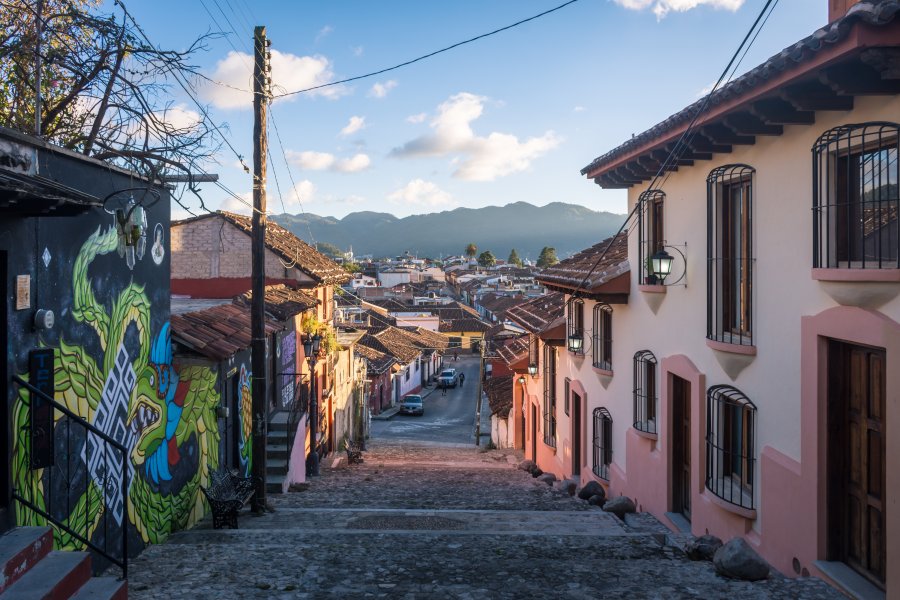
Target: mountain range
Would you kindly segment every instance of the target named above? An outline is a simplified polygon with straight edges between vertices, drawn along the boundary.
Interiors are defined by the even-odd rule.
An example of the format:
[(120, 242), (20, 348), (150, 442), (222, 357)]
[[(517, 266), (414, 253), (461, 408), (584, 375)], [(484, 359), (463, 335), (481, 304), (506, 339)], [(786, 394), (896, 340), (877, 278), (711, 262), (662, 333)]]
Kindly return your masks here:
[(626, 215), (595, 211), (580, 205), (556, 202), (540, 207), (524, 202), (515, 202), (502, 206), (490, 206), (476, 209), (464, 208), (400, 218), (388, 213), (367, 211), (351, 213), (340, 219), (307, 213), (302, 215), (281, 214), (270, 218), (305, 241), (327, 242), (345, 251), (351, 248), (356, 256), (371, 255), (375, 257), (397, 256), (407, 251), (416, 256), (436, 258), (449, 255), (462, 255), (467, 244), (475, 243), (479, 253), (488, 249), (499, 259), (505, 259), (514, 247), (522, 259), (536, 260), (542, 248), (546, 246), (554, 247), (561, 259), (590, 246), (616, 233)]

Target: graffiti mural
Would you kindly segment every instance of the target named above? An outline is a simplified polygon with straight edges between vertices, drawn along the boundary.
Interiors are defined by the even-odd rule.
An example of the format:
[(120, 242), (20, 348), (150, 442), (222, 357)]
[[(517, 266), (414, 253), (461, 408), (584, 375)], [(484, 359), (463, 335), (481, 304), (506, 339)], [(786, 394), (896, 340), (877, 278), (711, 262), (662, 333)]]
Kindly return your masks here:
[[(205, 501), (198, 487), (208, 485), (210, 469), (218, 468), (220, 439), (215, 411), (220, 402), (216, 371), (208, 366), (174, 366), (168, 321), (160, 323), (159, 314), (168, 315), (168, 306), (154, 310), (150, 298), (161, 297), (150, 282), (136, 283), (139, 270), (123, 277), (121, 269), (109, 268), (116, 255), (118, 240), (116, 227), (99, 227), (88, 236), (71, 264), (71, 298), (61, 300), (59, 337), (44, 344), (55, 349), (54, 378), (57, 402), (129, 449), (127, 501), (119, 493), (122, 475), (118, 457), (101, 450), (101, 441), (92, 434), (62, 440), (63, 433), (71, 430), (63, 413), (55, 411), (57, 457), (55, 466), (36, 470), (29, 469), (28, 393), (20, 387), (12, 411), (16, 432), (13, 442), (12, 473), (15, 489), (38, 509), (62, 517), (68, 526), (92, 539), (109, 534), (98, 526), (105, 512), (120, 526), (133, 525), (129, 532), (145, 544), (161, 542), (173, 531), (193, 525), (205, 512)], [(18, 525), (45, 525), (43, 517), (17, 502)], [(83, 545), (59, 530), (55, 531), (57, 548), (80, 549)], [(85, 482), (80, 488), (68, 485), (74, 479)], [(71, 488), (84, 490), (74, 499)], [(90, 267), (102, 259), (105, 267)]]
[(281, 378), (280, 400), (282, 408), (289, 408), (292, 404), (295, 392), (296, 370), (296, 336), (293, 331), (289, 331), (280, 337), (281, 369), (282, 373)]
[(240, 433), (238, 449), (239, 453), (240, 467), (245, 476), (250, 476), (252, 465), (252, 395), (250, 377), (250, 372), (245, 365), (241, 363), (238, 385), (238, 403), (240, 407), (239, 422)]

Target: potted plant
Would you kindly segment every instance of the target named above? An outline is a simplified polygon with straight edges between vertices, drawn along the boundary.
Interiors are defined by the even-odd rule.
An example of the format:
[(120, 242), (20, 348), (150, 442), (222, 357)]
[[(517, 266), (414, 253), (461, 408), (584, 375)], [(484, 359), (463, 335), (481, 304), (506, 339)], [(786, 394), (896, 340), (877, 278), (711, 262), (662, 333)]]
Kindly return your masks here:
[(645, 260), (645, 274), (644, 279), (645, 285), (658, 285), (658, 279), (653, 272), (652, 265), (652, 257), (648, 256)]

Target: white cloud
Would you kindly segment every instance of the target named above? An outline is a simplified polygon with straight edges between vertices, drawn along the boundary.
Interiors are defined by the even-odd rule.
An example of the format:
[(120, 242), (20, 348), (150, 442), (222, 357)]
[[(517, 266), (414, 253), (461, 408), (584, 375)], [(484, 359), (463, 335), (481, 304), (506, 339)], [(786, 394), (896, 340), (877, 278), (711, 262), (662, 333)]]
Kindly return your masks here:
[(181, 103), (168, 107), (162, 111), (158, 111), (156, 115), (160, 120), (179, 130), (190, 130), (197, 126), (203, 119), (199, 112), (189, 109), (186, 104)]
[(329, 25), (325, 25), (327, 26), (322, 27), (315, 38), (314, 42), (317, 43), (334, 31), (333, 27)]
[(351, 117), (348, 123), (339, 133), (343, 136), (347, 136), (357, 132), (362, 129), (365, 125), (365, 117), (355, 116), (351, 116)]
[(305, 151), (301, 152), (287, 151), (287, 157), (292, 164), (303, 170), (313, 170), (315, 171), (328, 169), (334, 165), (336, 159), (333, 154), (313, 151)]
[(368, 94), (370, 97), (381, 98), (386, 97), (390, 90), (391, 90), (397, 86), (397, 82), (394, 80), (389, 80), (383, 83), (378, 82), (373, 85)]
[(424, 122), (427, 117), (427, 113), (423, 112), (418, 114), (409, 116), (405, 120), (410, 123), (416, 124)]
[(229, 195), (225, 197), (220, 206), (221, 210), (232, 212), (250, 216), (252, 213), (253, 199), (252, 192), (243, 192), (245, 193), (236, 194), (241, 198), (239, 199)]
[(285, 207), (289, 212), (292, 210), (299, 210), (301, 203), (305, 204), (313, 201), (315, 197), (316, 189), (314, 184), (308, 180), (302, 180), (293, 187), (285, 200)]
[[(248, 54), (231, 51), (218, 63), (210, 78), (226, 85), (218, 85), (204, 80), (200, 82), (201, 93), (204, 98), (219, 109), (250, 109), (252, 104), (252, 57)], [(334, 79), (331, 62), (325, 56), (300, 56), (272, 49), (271, 54), (273, 89), (274, 93), (294, 91), (328, 83)], [(310, 92), (304, 95), (321, 96), (334, 99), (350, 92), (344, 86), (332, 86)], [(286, 99), (296, 99), (298, 95), (286, 97)]]
[(364, 50), (363, 46), (356, 46), (351, 48), (352, 52), (355, 57), (359, 57), (363, 55), (364, 51)]
[(723, 9), (732, 11), (736, 11), (744, 4), (745, 0), (614, 0), (619, 4), (625, 8), (633, 10), (644, 10), (650, 7), (659, 20), (666, 16), (670, 11), (681, 12), (685, 12), (700, 6), (706, 5), (716, 9)]
[(552, 130), (543, 135), (520, 141), (516, 135), (494, 132), (484, 137), (476, 136), (470, 124), (481, 116), (486, 98), (468, 93), (460, 93), (453, 96), (439, 106), (437, 115), (430, 123), (433, 132), (419, 137), (392, 151), (391, 156), (405, 157), (457, 155), (452, 162), (458, 166), (453, 175), (461, 179), (473, 181), (491, 181), (499, 177), (526, 170), (534, 160), (560, 144), (561, 140)]
[(575, 112), (583, 112), (585, 109), (585, 107), (578, 105), (580, 106), (575, 106), (573, 110)]
[(318, 171), (327, 170), (344, 173), (355, 173), (366, 169), (372, 164), (368, 155), (359, 153), (349, 158), (338, 158), (334, 155), (329, 153), (310, 151), (297, 152), (288, 150), (287, 157), (292, 164), (303, 170)]
[(410, 181), (407, 185), (395, 191), (388, 196), (389, 200), (397, 204), (413, 205), (431, 207), (445, 207), (452, 206), (457, 204), (450, 194), (440, 189), (436, 184), (420, 179), (416, 179)]
[(336, 160), (332, 170), (345, 173), (353, 173), (365, 170), (371, 165), (371, 159), (365, 154), (359, 153), (349, 158)]

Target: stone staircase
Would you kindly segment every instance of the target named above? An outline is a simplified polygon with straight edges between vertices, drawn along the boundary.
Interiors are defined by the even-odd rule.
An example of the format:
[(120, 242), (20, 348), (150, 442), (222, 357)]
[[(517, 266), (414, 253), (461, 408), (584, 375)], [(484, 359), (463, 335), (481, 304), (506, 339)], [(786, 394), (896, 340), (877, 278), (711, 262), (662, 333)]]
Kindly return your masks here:
[(80, 600), (127, 600), (128, 595), (127, 582), (113, 577), (92, 577), (92, 560), (90, 554), (86, 552), (52, 551), (53, 535), (50, 527), (18, 527), (0, 537), (0, 564), (4, 565), (0, 579), (0, 599), (21, 600), (65, 599)]
[(287, 466), (290, 449), (288, 445), (289, 438), (288, 427), (288, 414), (285, 410), (274, 414), (269, 420), (266, 450), (266, 494), (283, 494), (283, 487), (287, 474)]

